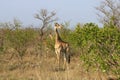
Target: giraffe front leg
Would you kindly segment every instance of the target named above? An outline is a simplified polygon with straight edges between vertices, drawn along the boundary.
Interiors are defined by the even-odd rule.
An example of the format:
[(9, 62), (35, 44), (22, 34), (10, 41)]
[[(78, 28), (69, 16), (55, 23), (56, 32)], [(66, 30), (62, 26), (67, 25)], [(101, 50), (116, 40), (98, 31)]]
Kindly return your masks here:
[(57, 62), (58, 69), (60, 69), (60, 53), (57, 49), (55, 52), (56, 52)]

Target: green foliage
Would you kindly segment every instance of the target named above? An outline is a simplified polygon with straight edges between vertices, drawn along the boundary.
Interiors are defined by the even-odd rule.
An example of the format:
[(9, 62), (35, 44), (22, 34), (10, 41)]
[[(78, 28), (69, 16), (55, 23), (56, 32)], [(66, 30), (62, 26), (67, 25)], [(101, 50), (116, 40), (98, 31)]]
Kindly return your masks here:
[(80, 56), (81, 58), (85, 63), (88, 69), (88, 67), (97, 67), (103, 71), (103, 72), (107, 72), (111, 71), (116, 73), (119, 74), (120, 74), (119, 72), (120, 62), (120, 45), (119, 47), (120, 43), (120, 32), (118, 28), (111, 24), (107, 25), (106, 25), (102, 28), (100, 28), (96, 25), (93, 23), (86, 23), (86, 24), (82, 26), (78, 24), (75, 29), (72, 35), (72, 39), (76, 46), (80, 47), (81, 51), (79, 52), (81, 53)]
[(14, 19), (14, 23), (4, 23), (0, 26), (2, 26), (1, 29), (3, 31), (3, 35), (2, 40), (3, 38), (3, 43), (2, 48), (5, 50), (8, 48), (12, 47), (13, 48), (20, 54), (18, 54), (21, 58), (24, 54), (24, 53), (28, 46), (35, 44), (34, 43), (34, 41), (36, 37), (37, 32), (32, 28), (22, 28), (22, 25), (19, 21), (15, 20)]
[(9, 42), (10, 42), (9, 46), (14, 48), (18, 51), (20, 56), (23, 56), (24, 52), (25, 51), (27, 46), (30, 46), (32, 42), (35, 38), (35, 34), (33, 30), (29, 28), (25, 29), (17, 29), (13, 30), (6, 34), (6, 37)]
[(89, 23), (85, 24), (85, 25), (81, 27), (81, 25), (79, 24), (77, 25), (75, 30), (74, 31), (72, 35), (73, 36), (72, 40), (74, 40), (75, 45), (81, 47), (83, 47), (87, 45), (89, 43), (90, 44), (92, 44), (88, 42), (90, 42), (95, 43), (97, 34), (98, 29), (99, 30), (98, 26), (92, 23)]
[[(120, 75), (120, 31), (118, 27), (114, 26), (114, 25), (112, 22), (103, 26), (102, 28), (97, 25), (93, 23), (87, 23), (83, 25), (77, 24), (73, 30), (69, 29), (70, 24), (66, 22), (66, 23), (63, 24), (63, 28), (59, 31), (62, 39), (70, 44), (72, 52), (73, 53), (78, 54), (76, 55), (81, 57), (79, 58), (84, 61), (87, 70), (88, 70), (92, 68), (93, 70), (97, 70), (99, 69), (104, 72), (111, 72), (117, 75)], [(2, 26), (4, 27), (0, 28), (1, 35), (0, 33), (0, 52), (4, 51), (7, 48), (11, 47), (15, 49), (19, 54), (20, 57), (24, 56), (25, 50), (26, 52), (27, 47), (37, 44), (39, 45), (36, 46), (39, 46), (41, 50), (48, 51), (45, 49), (53, 50), (54, 52), (54, 37), (55, 39), (54, 35), (52, 40), (49, 36), (50, 32), (53, 36), (54, 33), (52, 28), (50, 27), (46, 29), (46, 33), (43, 37), (44, 39), (43, 43), (38, 41), (40, 36), (39, 35), (38, 30), (37, 30), (33, 28), (22, 28), (22, 24), (15, 20), (13, 24), (11, 23), (5, 23), (1, 25), (0, 26)], [(44, 43), (45, 41), (45, 45)], [(39, 44), (37, 43), (41, 43)]]

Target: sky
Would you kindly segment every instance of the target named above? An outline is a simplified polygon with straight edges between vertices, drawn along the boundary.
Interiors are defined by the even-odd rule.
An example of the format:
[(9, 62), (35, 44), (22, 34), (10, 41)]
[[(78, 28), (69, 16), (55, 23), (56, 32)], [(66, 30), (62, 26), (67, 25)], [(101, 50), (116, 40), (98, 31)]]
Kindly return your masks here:
[(19, 20), (25, 25), (33, 25), (37, 26), (40, 25), (40, 21), (34, 18), (34, 15), (40, 11), (42, 9), (47, 9), (49, 12), (54, 11), (56, 12), (56, 16), (60, 19), (57, 21), (61, 23), (68, 22), (69, 20), (70, 24), (74, 25), (78, 23), (85, 23), (92, 22), (98, 24), (99, 24), (98, 19), (97, 21), (96, 11), (95, 7), (100, 5), (100, 0), (0, 0), (0, 22), (6, 22), (13, 21), (14, 17), (15, 18)]

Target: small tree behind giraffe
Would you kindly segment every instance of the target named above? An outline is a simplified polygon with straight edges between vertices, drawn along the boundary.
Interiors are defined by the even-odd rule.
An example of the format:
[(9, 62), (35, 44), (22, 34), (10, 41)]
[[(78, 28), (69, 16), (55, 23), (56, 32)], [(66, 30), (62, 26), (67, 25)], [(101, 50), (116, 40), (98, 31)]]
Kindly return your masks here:
[(56, 14), (53, 10), (50, 14), (46, 9), (41, 9), (39, 13), (35, 14), (35, 16), (34, 17), (42, 22), (42, 24), (40, 28), (40, 33), (41, 41), (44, 35), (44, 30), (43, 32), (44, 28), (46, 28), (48, 25), (49, 24), (59, 19), (56, 17), (55, 18)]

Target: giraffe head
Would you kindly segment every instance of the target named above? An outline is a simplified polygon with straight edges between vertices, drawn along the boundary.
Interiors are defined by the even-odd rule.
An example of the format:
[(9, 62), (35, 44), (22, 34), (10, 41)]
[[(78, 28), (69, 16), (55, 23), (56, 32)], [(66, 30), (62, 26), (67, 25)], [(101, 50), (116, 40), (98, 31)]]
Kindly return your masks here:
[(57, 23), (53, 24), (55, 25), (55, 30), (57, 28), (61, 29), (62, 27), (63, 26)]

